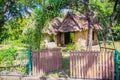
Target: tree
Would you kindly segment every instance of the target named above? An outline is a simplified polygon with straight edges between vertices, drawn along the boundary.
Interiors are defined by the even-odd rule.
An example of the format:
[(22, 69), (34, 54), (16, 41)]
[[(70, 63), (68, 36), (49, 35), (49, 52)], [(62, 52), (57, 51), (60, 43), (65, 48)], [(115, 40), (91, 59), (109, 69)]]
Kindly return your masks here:
[(109, 27), (110, 38), (112, 39), (114, 48), (115, 48), (114, 39), (113, 35), (114, 31), (114, 29), (115, 17), (117, 16), (116, 12), (117, 6), (119, 0), (116, 0), (114, 6), (112, 15), (111, 20), (110, 29)]
[[(25, 0), (27, 1), (21, 0), (3, 0), (5, 1), (1, 1), (0, 10), (0, 22), (4, 24), (0, 24), (0, 28), (1, 32), (4, 27), (5, 22), (8, 22), (8, 20), (13, 20), (21, 17), (22, 18), (27, 16), (28, 14), (30, 18), (31, 14), (32, 16), (32, 11), (33, 13), (35, 8), (36, 10), (36, 7), (40, 9), (42, 9), (42, 11), (37, 15), (42, 15), (44, 11), (44, 15), (45, 14), (43, 18), (45, 18), (42, 20), (45, 20), (45, 23), (43, 22), (44, 25), (42, 27), (46, 24), (46, 22), (51, 20), (52, 19), (57, 16), (61, 16), (60, 14), (60, 10), (67, 6), (69, 6), (73, 9), (76, 10), (82, 14), (85, 14), (88, 21), (88, 27), (89, 25), (88, 34), (88, 43), (89, 49), (91, 48), (92, 44), (92, 21), (90, 17), (92, 12), (96, 12), (97, 13), (97, 17), (100, 18), (100, 23), (105, 26), (107, 25), (105, 24), (109, 24), (106, 26), (110, 26), (110, 19), (109, 15), (110, 16), (111, 16), (113, 7), (115, 7), (113, 4), (114, 1), (115, 3), (116, 2), (117, 6), (116, 4), (116, 8), (114, 8), (114, 12), (116, 12), (114, 17), (112, 18), (111, 19), (112, 20), (114, 20), (112, 19), (117, 20), (118, 24), (120, 19), (115, 16), (119, 16), (118, 11), (119, 13), (120, 5), (117, 4), (120, 3), (120, 1), (116, 0), (117, 1), (110, 0), (111, 1), (113, 2), (109, 2), (108, 2), (109, 0), (103, 1), (87, 0)], [(100, 14), (101, 15), (103, 16), (103, 19), (101, 20)], [(35, 18), (35, 16), (33, 20), (37, 20)], [(37, 23), (40, 23), (39, 19)], [(32, 24), (32, 23), (33, 22), (29, 23)], [(31, 13), (30, 11), (31, 9)]]
[(88, 21), (88, 35), (87, 46), (87, 50), (91, 50), (92, 48), (92, 30), (91, 21), (90, 17), (92, 12), (91, 11), (89, 7), (89, 0), (83, 0), (83, 2), (85, 10), (86, 17)]
[[(3, 36), (4, 25), (7, 23), (8, 25), (9, 21), (13, 20), (12, 21), (17, 18), (23, 18), (21, 17), (25, 16), (26, 13), (29, 13), (28, 8), (28, 6), (31, 7), (28, 5), (27, 4), (24, 0), (0, 0), (0, 24), (1, 22), (0, 27), (0, 43), (2, 41), (4, 37)], [(30, 5), (30, 2), (29, 3)]]

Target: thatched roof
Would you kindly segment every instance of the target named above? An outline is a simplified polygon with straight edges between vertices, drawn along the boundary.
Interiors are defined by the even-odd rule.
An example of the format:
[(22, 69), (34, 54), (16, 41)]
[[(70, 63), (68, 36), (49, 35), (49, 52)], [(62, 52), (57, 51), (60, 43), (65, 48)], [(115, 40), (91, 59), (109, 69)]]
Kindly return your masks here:
[(58, 32), (58, 30), (61, 24), (63, 19), (58, 17), (54, 18), (50, 23), (47, 23), (49, 24), (45, 26), (42, 31), (43, 33), (54, 34), (56, 35)]
[[(80, 16), (70, 13), (68, 13), (65, 17), (58, 31), (63, 32), (71, 32), (84, 30), (88, 29), (88, 22), (86, 17), (84, 16)], [(93, 19), (93, 24), (95, 28), (95, 29), (99, 29), (102, 30), (102, 28), (97, 22), (96, 18)]]
[[(58, 32), (71, 32), (80, 31), (88, 29), (88, 22), (85, 16), (80, 16), (70, 13), (68, 13), (65, 17), (64, 19), (58, 18), (58, 17), (54, 19), (43, 29), (43, 33), (54, 34), (56, 35)], [(97, 19), (93, 17), (93, 24), (95, 29), (103, 30), (102, 29), (102, 28), (98, 23)]]

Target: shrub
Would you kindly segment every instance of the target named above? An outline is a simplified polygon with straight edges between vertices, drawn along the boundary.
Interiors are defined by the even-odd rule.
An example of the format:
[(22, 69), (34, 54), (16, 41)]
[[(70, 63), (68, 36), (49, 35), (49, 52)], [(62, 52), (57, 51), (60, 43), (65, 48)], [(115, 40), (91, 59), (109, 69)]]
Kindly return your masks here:
[(75, 44), (71, 43), (72, 44), (68, 44), (67, 49), (68, 50), (77, 50), (77, 46)]
[(7, 49), (3, 50), (0, 51), (0, 72), (5, 70), (10, 71), (16, 72), (22, 74), (26, 74), (28, 70), (27, 66), (28, 56), (28, 55), (26, 50), (22, 51), (24, 50), (20, 51), (20, 49), (18, 53), (18, 50), (14, 47), (13, 46)]
[(0, 64), (13, 65), (13, 61), (15, 60), (15, 54), (17, 50), (13, 47), (11, 47), (5, 50), (1, 50), (0, 53)]

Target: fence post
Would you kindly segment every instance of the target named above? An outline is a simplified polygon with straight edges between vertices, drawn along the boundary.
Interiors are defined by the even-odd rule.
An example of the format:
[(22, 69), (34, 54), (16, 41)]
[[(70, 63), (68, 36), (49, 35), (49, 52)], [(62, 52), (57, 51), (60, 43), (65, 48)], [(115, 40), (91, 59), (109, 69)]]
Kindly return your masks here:
[(28, 52), (28, 74), (31, 75), (32, 73), (32, 56), (31, 53), (32, 55), (31, 51), (31, 47), (29, 47)]
[(119, 51), (117, 50), (115, 50), (115, 76), (116, 76), (115, 80), (119, 80), (119, 76), (118, 63), (118, 57)]

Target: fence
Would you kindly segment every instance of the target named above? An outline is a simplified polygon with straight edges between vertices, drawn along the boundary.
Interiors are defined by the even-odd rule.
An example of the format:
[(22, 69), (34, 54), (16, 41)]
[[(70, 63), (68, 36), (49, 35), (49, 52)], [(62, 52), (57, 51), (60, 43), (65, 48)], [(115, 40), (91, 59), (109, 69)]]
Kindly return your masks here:
[(62, 65), (62, 54), (61, 49), (56, 48), (54, 49), (44, 49), (39, 52), (33, 52), (32, 55), (32, 67), (33, 65), (32, 70), (34, 72), (32, 72), (34, 76), (40, 76), (47, 72), (49, 72), (60, 69)]
[(114, 56), (113, 52), (99, 52), (95, 51), (87, 52), (88, 51), (84, 52), (79, 52), (80, 51), (76, 52), (70, 52), (70, 72), (71, 78), (79, 78), (88, 79), (86, 78), (91, 79), (103, 79), (107, 80), (110, 79), (114, 80)]

